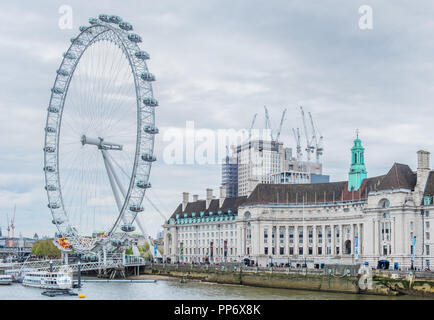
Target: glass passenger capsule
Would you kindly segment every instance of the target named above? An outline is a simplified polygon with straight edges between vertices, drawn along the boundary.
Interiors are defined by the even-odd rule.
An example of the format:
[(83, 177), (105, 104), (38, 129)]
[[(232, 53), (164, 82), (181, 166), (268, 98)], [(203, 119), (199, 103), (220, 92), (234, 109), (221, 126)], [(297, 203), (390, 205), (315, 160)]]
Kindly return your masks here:
[(52, 166), (45, 166), (43, 170), (46, 172), (55, 172), (55, 168)]
[(56, 209), (60, 208), (59, 204), (57, 203), (49, 203), (48, 206), (50, 209)]
[(130, 31), (133, 30), (133, 26), (130, 23), (126, 22), (121, 22), (120, 24), (119, 22), (119, 27), (124, 30), (126, 31)]
[(70, 72), (69, 74), (69, 71), (61, 69), (59, 69), (55, 72), (59, 75), (64, 76), (69, 76)]
[(50, 106), (49, 108), (48, 106), (48, 111), (51, 113), (58, 113), (59, 111), (59, 109), (55, 107)]
[(122, 22), (122, 18), (119, 18), (121, 17), (115, 15), (111, 15), (110, 17), (109, 15), (109, 22), (111, 23), (120, 24), (118, 23)]
[(52, 127), (46, 127), (45, 130), (46, 132), (51, 133), (56, 133), (56, 129)]
[(138, 205), (133, 205), (129, 207), (130, 211), (135, 212), (142, 212), (144, 210), (143, 207), (142, 207)]
[(143, 131), (149, 134), (157, 134), (159, 133), (159, 129), (156, 127), (152, 125), (146, 125), (148, 126), (144, 126), (143, 130), (145, 130)]
[(89, 20), (88, 20), (91, 25), (97, 24), (98, 23), (98, 19), (94, 18), (89, 18)]
[(109, 16), (105, 14), (100, 14), (99, 17), (100, 20), (105, 22), (109, 22)]
[(112, 245), (116, 247), (118, 247), (122, 245), (123, 241), (119, 239), (112, 239), (111, 242)]
[(64, 220), (60, 218), (56, 218), (52, 220), (52, 224), (56, 224), (54, 225), (58, 224), (59, 225), (64, 223)]
[(84, 44), (82, 40), (77, 38), (74, 38), (74, 37), (70, 39), (71, 43), (78, 45), (82, 45)]
[(152, 73), (146, 72), (142, 72), (140, 76), (142, 80), (147, 81), (155, 81), (155, 77)]
[(67, 52), (63, 54), (63, 57), (67, 59), (76, 59), (76, 55), (74, 53), (70, 52)]
[(154, 98), (152, 98), (148, 97), (143, 100), (143, 103), (147, 106), (154, 107), (158, 106), (158, 101)]
[(139, 59), (143, 60), (147, 60), (150, 59), (150, 55), (146, 52), (142, 50), (140, 50), (135, 52), (135, 56)]
[(142, 154), (142, 157), (141, 155), (142, 160), (149, 162), (153, 162), (156, 161), (156, 157), (154, 155), (145, 153), (146, 154)]
[(59, 111), (59, 109), (55, 107), (51, 106), (49, 107), (48, 108), (48, 112), (53, 113), (58, 113)]
[(52, 92), (56, 94), (62, 94), (64, 93), (64, 89), (57, 87), (55, 87), (51, 89)]
[(142, 38), (138, 35), (133, 33), (129, 33), (131, 34), (128, 34), (128, 39), (133, 42), (135, 43), (139, 43), (142, 42)]
[(56, 191), (57, 189), (57, 187), (53, 185), (46, 185), (45, 188), (45, 190), (50, 191)]
[(120, 227), (122, 231), (127, 232), (131, 232), (135, 230), (135, 227), (131, 224), (125, 224)]
[(151, 188), (151, 183), (143, 181), (138, 181), (136, 184), (136, 186), (142, 189), (144, 189)]
[(48, 147), (44, 147), (43, 150), (48, 153), (52, 153), (55, 152), (56, 148), (55, 150), (55, 147), (54, 147), (46, 146)]
[(80, 32), (85, 32), (92, 33), (92, 29), (91, 31), (90, 27), (86, 26), (80, 26), (79, 28)]

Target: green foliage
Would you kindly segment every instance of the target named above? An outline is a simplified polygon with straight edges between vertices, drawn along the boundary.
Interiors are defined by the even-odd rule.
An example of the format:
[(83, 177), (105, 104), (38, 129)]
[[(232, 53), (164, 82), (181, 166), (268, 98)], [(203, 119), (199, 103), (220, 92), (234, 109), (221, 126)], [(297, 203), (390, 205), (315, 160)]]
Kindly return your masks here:
[(53, 244), (52, 239), (48, 239), (44, 240), (40, 240), (35, 243), (32, 247), (32, 254), (38, 257), (46, 257), (57, 258), (61, 256), (61, 251)]
[(125, 254), (130, 255), (134, 254), (133, 253), (133, 250), (131, 246), (130, 248), (129, 248), (125, 250)]

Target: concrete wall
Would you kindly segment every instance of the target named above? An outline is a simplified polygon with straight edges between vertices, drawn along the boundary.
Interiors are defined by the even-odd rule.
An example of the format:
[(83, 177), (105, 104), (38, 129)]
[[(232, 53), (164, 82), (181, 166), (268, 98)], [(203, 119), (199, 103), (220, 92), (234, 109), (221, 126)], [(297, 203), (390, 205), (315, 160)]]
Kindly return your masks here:
[(297, 273), (268, 271), (266, 272), (225, 271), (217, 270), (213, 268), (207, 269), (195, 269), (187, 267), (183, 267), (154, 265), (145, 267), (144, 274), (156, 274), (206, 281), (218, 283), (246, 285), (260, 287), (309, 290), (337, 292), (352, 293), (359, 293), (358, 282), (358, 278), (353, 276), (339, 276), (319, 274), (304, 274), (301, 272)]

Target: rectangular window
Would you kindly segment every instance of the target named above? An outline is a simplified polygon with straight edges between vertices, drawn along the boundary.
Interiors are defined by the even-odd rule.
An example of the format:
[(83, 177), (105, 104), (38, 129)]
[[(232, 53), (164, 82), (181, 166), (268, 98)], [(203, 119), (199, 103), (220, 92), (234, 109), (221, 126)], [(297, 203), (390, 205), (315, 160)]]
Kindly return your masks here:
[(299, 247), (299, 255), (303, 255), (303, 247)]
[(318, 247), (318, 255), (322, 255), (322, 247)]
[(280, 255), (284, 255), (284, 247), (280, 247), (280, 252), (279, 250)]
[(426, 232), (426, 240), (430, 240), (430, 233), (428, 232)]
[(308, 235), (309, 239), (309, 240), (310, 245), (313, 241), (313, 229), (309, 229)]
[(268, 241), (268, 230), (266, 229), (264, 229), (264, 243), (267, 243)]
[(265, 247), (264, 250), (264, 254), (267, 255), (268, 255), (268, 247)]
[(303, 231), (301, 228), (299, 231), (299, 240), (298, 238), (299, 243), (303, 243)]
[(427, 255), (430, 255), (430, 246), (428, 245), (426, 245), (426, 249), (425, 252), (426, 250), (425, 254)]
[(313, 249), (314, 248), (310, 247), (308, 249), (308, 254), (311, 255), (313, 254)]
[(294, 241), (294, 230), (295, 229), (291, 228), (289, 230), (289, 243), (291, 243), (291, 245)]
[(283, 244), (284, 242), (285, 229), (281, 228), (280, 227), (279, 233), (280, 243)]
[(295, 248), (291, 247), (289, 249), (289, 254), (292, 255), (294, 254), (294, 249)]
[(336, 255), (339, 255), (340, 253), (340, 247), (336, 247)]
[(273, 245), (272, 250), (272, 255), (275, 255), (275, 248)]

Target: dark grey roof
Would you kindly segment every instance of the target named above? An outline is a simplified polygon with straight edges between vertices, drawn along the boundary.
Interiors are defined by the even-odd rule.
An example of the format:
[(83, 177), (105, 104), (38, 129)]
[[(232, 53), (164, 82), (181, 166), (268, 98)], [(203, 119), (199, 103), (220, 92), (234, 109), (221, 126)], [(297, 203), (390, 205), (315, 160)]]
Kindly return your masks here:
[(431, 171), (429, 174), (425, 188), (424, 192), (424, 196), (434, 196), (434, 171)]
[(217, 213), (220, 209), (223, 215), (228, 214), (229, 209), (233, 215), (238, 212), (238, 207), (242, 204), (248, 199), (245, 195), (241, 197), (231, 198), (225, 198), (222, 205), (220, 206), (219, 199), (212, 199), (208, 209), (206, 209), (206, 200), (200, 200), (193, 202), (188, 202), (186, 206), (185, 210), (182, 210), (182, 203), (178, 205), (178, 206), (171, 216), (170, 218), (176, 218), (176, 214), (181, 214), (180, 218), (184, 218), (184, 214), (187, 214), (187, 217), (192, 217), (192, 212), (196, 213), (196, 217), (199, 216), (200, 212), (204, 212), (204, 216), (210, 216), (209, 212)]
[(259, 184), (248, 198), (245, 204), (290, 203), (304, 203), (326, 202), (356, 200), (366, 198), (370, 191), (375, 191), (397, 189), (403, 188), (413, 190), (416, 183), (416, 175), (407, 165), (395, 163), (386, 175), (366, 178), (359, 189), (353, 192), (348, 191), (348, 186), (347, 181), (325, 183), (307, 184)]

